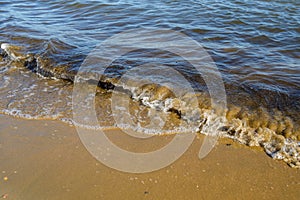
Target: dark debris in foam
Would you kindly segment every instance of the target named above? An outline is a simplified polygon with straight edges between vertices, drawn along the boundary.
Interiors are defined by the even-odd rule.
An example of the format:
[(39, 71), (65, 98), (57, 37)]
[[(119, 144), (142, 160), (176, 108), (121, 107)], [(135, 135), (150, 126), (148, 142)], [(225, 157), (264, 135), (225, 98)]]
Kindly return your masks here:
[(2, 60), (8, 57), (8, 55), (5, 50), (4, 51), (1, 47), (0, 50), (0, 56), (1, 60)]
[(32, 71), (33, 72), (43, 76), (44, 77), (55, 77), (55, 75), (50, 71), (46, 70), (43, 68), (41, 67), (44, 65), (39, 65), (36, 58), (34, 56), (30, 56), (30, 57), (26, 59), (24, 63), (24, 67), (25, 67)]
[(96, 85), (101, 88), (104, 89), (109, 90), (113, 90), (115, 87), (115, 85), (109, 82), (100, 81), (98, 80), (91, 79), (87, 80), (88, 84), (92, 85)]

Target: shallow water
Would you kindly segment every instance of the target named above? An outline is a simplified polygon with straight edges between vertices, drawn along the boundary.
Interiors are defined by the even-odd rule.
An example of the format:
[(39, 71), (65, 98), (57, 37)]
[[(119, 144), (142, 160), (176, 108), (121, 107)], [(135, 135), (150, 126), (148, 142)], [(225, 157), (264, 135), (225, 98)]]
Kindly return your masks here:
[[(216, 131), (225, 136), (251, 146), (262, 146), (271, 157), (284, 160), (294, 167), (300, 167), (300, 114), (300, 68), (299, 64), (300, 52), (300, 5), (299, 1), (249, 1), (237, 0), (225, 3), (221, 1), (165, 1), (143, 2), (131, 0), (109, 1), (28, 1), (0, 1), (0, 42), (1, 46), (0, 81), (0, 112), (20, 117), (40, 119), (42, 118), (57, 119), (72, 123), (72, 99), (74, 78), (83, 62), (94, 48), (116, 34), (139, 28), (167, 29), (181, 33), (201, 44), (212, 58), (221, 74), (226, 91), (228, 113), (222, 112), (226, 117), (226, 124), (220, 123)], [(117, 126), (155, 134), (194, 131), (206, 134), (210, 128), (221, 116), (212, 106), (208, 89), (203, 78), (188, 61), (173, 53), (159, 49), (138, 48), (119, 57), (107, 66), (102, 63), (102, 67), (106, 67), (102, 82), (90, 80), (92, 93), (94, 89), (93, 84), (98, 84), (95, 102), (96, 113), (101, 126)], [(146, 42), (166, 36), (162, 33), (155, 36), (145, 36)], [(87, 62), (84, 66), (92, 70), (93, 65)], [(83, 102), (81, 106), (94, 106)], [(82, 123), (90, 121), (87, 117)]]

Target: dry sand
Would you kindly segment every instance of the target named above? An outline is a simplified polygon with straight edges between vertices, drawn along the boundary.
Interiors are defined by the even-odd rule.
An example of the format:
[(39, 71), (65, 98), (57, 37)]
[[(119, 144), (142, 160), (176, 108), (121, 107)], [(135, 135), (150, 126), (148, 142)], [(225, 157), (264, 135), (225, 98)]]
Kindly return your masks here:
[[(206, 158), (199, 160), (197, 156), (203, 137), (197, 138), (187, 152), (173, 164), (158, 171), (144, 174), (133, 174), (121, 172), (104, 166), (89, 154), (80, 141), (75, 129), (59, 121), (41, 120), (26, 120), (0, 115), (0, 197), (8, 199), (19, 200), (42, 200), (47, 199), (52, 200), (57, 199), (61, 200), (102, 199), (160, 199), (297, 199), (300, 195), (300, 170), (290, 168), (285, 163), (273, 160), (259, 149), (251, 149), (224, 139), (219, 140), (218, 144)], [(158, 147), (170, 140), (170, 136), (158, 136), (148, 140), (144, 140), (130, 137), (123, 134), (118, 130), (111, 130), (107, 133), (114, 142), (125, 149), (137, 151), (144, 146), (150, 150), (154, 147)]]

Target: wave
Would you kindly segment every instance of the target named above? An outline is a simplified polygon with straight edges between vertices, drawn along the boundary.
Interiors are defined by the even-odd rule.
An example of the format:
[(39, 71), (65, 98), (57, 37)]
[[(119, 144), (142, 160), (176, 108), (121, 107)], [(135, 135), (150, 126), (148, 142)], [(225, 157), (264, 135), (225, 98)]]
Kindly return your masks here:
[[(172, 134), (178, 132), (196, 132), (208, 135), (212, 125), (219, 136), (229, 138), (249, 146), (261, 146), (268, 155), (275, 159), (283, 160), (293, 168), (300, 168), (300, 133), (298, 119), (298, 115), (292, 114), (283, 109), (253, 104), (254, 99), (243, 100), (239, 104), (239, 100), (229, 102), (225, 118), (212, 108), (209, 93), (202, 91), (190, 92), (184, 88), (179, 90), (184, 92), (176, 93), (164, 85), (151, 82), (140, 82), (134, 75), (120, 81), (120, 75), (113, 77), (115, 71), (109, 71), (100, 81), (92, 78), (88, 80), (90, 85), (97, 85), (99, 90), (96, 96), (96, 110), (98, 107), (98, 119), (103, 119), (101, 128), (113, 127), (117, 126), (121, 128), (152, 134)], [(20, 77), (13, 77), (20, 71), (26, 69), (43, 78), (36, 84), (39, 89), (30, 89), (26, 92), (18, 90), (11, 94), (10, 99), (25, 99), (24, 95), (32, 95), (37, 99), (31, 104), (38, 103), (44, 104), (40, 107), (30, 106), (31, 102), (15, 103), (11, 102), (1, 108), (2, 113), (25, 118), (40, 119), (50, 118), (57, 119), (76, 125), (94, 129), (100, 126), (92, 127), (72, 120), (72, 86), (77, 72), (84, 57), (83, 55), (74, 55), (70, 52), (66, 53), (67, 50), (74, 48), (57, 40), (50, 40), (46, 46), (47, 51), (40, 53), (26, 53), (26, 49), (5, 43), (1, 44), (0, 57), (5, 66), (13, 66), (17, 68), (10, 72), (4, 71), (0, 72), (4, 81), (1, 88), (13, 87), (9, 84)], [(158, 119), (167, 123), (160, 127), (148, 126), (151, 122), (150, 110), (154, 110)], [(28, 82), (27, 76), (31, 76), (24, 72), (17, 75), (25, 78), (21, 84)], [(125, 117), (121, 119), (117, 116), (126, 116), (130, 111), (132, 120), (128, 122)], [(237, 85), (229, 88), (239, 87), (240, 92), (245, 92), (243, 87)], [(272, 94), (267, 94), (254, 101), (258, 101)], [(41, 89), (46, 92), (41, 94)], [(248, 101), (247, 105), (242, 103)], [(29, 77), (31, 81), (34, 77)], [(53, 99), (49, 98), (51, 94)], [(116, 99), (124, 100), (123, 102)], [(113, 69), (117, 71), (119, 68)]]

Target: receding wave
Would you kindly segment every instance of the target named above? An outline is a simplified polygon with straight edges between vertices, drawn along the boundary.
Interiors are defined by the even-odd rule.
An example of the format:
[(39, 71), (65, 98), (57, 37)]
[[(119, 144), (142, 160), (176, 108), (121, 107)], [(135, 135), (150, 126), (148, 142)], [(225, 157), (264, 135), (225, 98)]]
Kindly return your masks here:
[[(189, 131), (207, 134), (207, 130), (212, 126), (221, 137), (227, 137), (249, 146), (261, 146), (269, 156), (275, 159), (283, 160), (291, 166), (296, 168), (300, 167), (299, 95), (296, 90), (287, 92), (283, 89), (277, 88), (265, 88), (259, 91), (251, 83), (235, 84), (224, 82), (228, 95), (228, 109), (224, 119), (212, 108), (209, 94), (202, 83), (201, 77), (193, 76), (185, 76), (195, 85), (199, 84), (194, 93), (188, 92), (183, 88), (181, 93), (177, 94), (169, 88), (161, 84), (150, 82), (143, 82), (135, 76), (131, 76), (131, 79), (124, 82), (119, 80), (127, 69), (128, 61), (132, 66), (134, 61), (120, 60), (114, 64), (103, 74), (104, 78), (100, 80), (89, 80), (90, 86), (97, 85), (95, 94), (91, 94), (95, 99), (95, 108), (101, 128), (117, 126), (121, 128), (144, 132), (148, 134), (170, 134)], [(65, 122), (85, 126), (72, 121), (72, 102), (73, 80), (85, 55), (76, 55), (72, 50), (73, 46), (52, 39), (43, 43), (45, 48), (39, 52), (29, 50), (25, 47), (2, 43), (0, 55), (1, 59), (0, 68), (0, 95), (2, 100), (0, 104), (0, 112), (19, 117), (35, 119), (59, 119)], [(159, 128), (150, 124), (154, 120), (159, 120), (162, 124)], [(182, 64), (187, 64), (179, 62), (178, 71)], [(82, 106), (89, 106), (84, 101)], [(252, 79), (248, 77), (248, 81)]]

